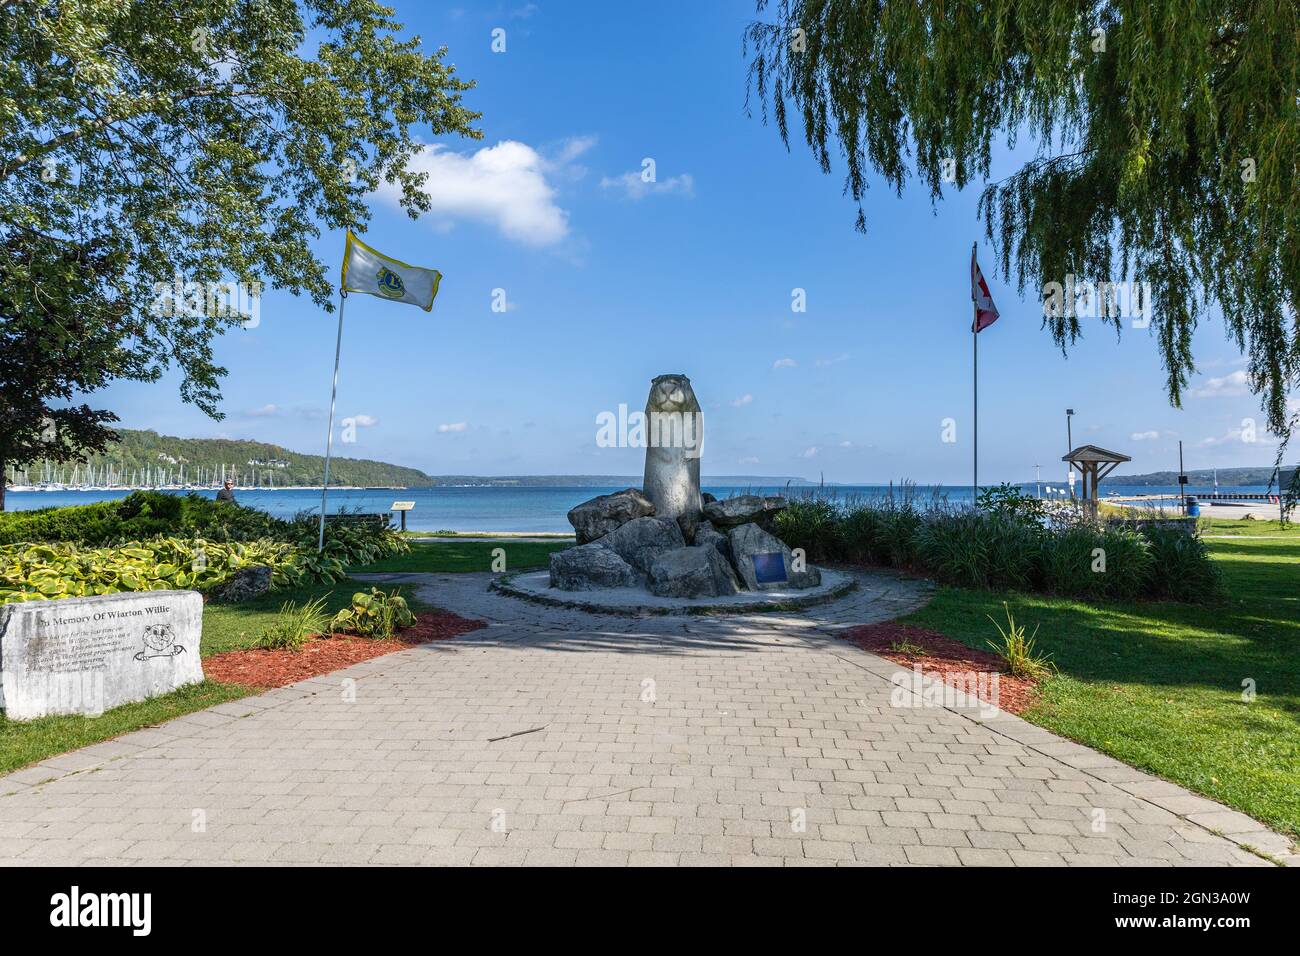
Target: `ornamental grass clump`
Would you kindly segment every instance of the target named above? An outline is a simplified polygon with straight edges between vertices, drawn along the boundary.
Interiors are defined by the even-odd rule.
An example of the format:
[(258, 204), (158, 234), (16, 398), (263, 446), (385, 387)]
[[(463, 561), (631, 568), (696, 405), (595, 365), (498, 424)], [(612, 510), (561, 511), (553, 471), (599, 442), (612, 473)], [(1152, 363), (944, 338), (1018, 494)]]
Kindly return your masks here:
[(1151, 553), (1150, 582), (1149, 589), (1155, 595), (1185, 602), (1212, 602), (1221, 599), (1225, 592), (1222, 572), (1209, 555), (1204, 542), (1198, 535), (1190, 534), (1176, 526), (1153, 525), (1144, 531)]
[(917, 537), (918, 562), (930, 573), (944, 581), (966, 587), (1028, 589), (1036, 584), (1043, 531), (1041, 526), (994, 513), (957, 511), (950, 513), (933, 515), (920, 527)]
[(1032, 634), (1027, 635), (1023, 626), (1016, 623), (1007, 603), (1003, 602), (1008, 624), (1005, 630), (993, 617), (988, 618), (999, 632), (999, 640), (987, 642), (989, 647), (1006, 662), (1009, 671), (1013, 676), (1033, 680), (1041, 680), (1055, 673), (1056, 669), (1049, 656), (1038, 654), (1035, 644), (1037, 626)]
[(776, 534), (792, 548), (802, 548), (810, 561), (837, 560), (840, 556), (839, 538), (841, 521), (840, 510), (836, 503), (821, 497), (806, 497), (791, 500), (786, 508), (776, 516)]
[(274, 622), (264, 629), (256, 643), (263, 649), (299, 651), (311, 637), (324, 633), (330, 628), (330, 616), (325, 610), (325, 597), (300, 605), (289, 601), (283, 605)]

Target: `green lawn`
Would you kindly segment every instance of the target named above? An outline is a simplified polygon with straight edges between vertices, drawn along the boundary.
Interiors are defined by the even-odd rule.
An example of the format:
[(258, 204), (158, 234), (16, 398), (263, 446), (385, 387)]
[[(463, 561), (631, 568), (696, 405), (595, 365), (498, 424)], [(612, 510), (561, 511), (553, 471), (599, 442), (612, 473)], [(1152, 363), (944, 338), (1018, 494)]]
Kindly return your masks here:
[(448, 538), (437, 541), (412, 543), (410, 553), (392, 557), (352, 571), (379, 572), (487, 572), (493, 570), (494, 551), (499, 548), (504, 552), (506, 572), (547, 567), (550, 553), (571, 546), (573, 541), (564, 539), (541, 542), (488, 541), (458, 538)]
[[(238, 604), (205, 606), (201, 652), (202, 656), (254, 646), (264, 628), (271, 624), (284, 603), (291, 601), (300, 604), (322, 597), (326, 597), (326, 608), (332, 614), (347, 605), (355, 592), (368, 590), (374, 584), (346, 579), (334, 585), (319, 584), (275, 591), (259, 599)], [(426, 608), (414, 597), (411, 588), (399, 588), (413, 610), (418, 612)], [(377, 564), (356, 570), (368, 571), (378, 568)], [(390, 591), (395, 587), (385, 585), (384, 589)]]
[(1298, 527), (1294, 522), (1284, 526), (1277, 520), (1211, 519), (1205, 522), (1203, 533), (1211, 537), (1222, 536), (1296, 536)]
[[(982, 649), (997, 634), (987, 615), (1002, 619), (1002, 601), (1007, 601), (1018, 622), (1038, 629), (1038, 646), (1056, 662), (1061, 674), (1045, 682), (1041, 702), (1023, 716), (1028, 720), (1236, 808), (1284, 832), (1300, 837), (1300, 531), (1278, 529), (1277, 523), (1216, 521), (1208, 534), (1230, 534), (1246, 524), (1238, 539), (1210, 539), (1207, 543), (1223, 569), (1230, 598), (1226, 604), (1202, 607), (1168, 603), (1091, 604), (1065, 599), (942, 588), (930, 605), (905, 619)], [(1256, 696), (1249, 702), (1243, 699), (1244, 681), (1253, 681)]]
[(133, 731), (248, 695), (252, 690), (239, 686), (208, 681), (156, 698), (115, 708), (97, 717), (68, 716), (50, 717), (24, 722), (10, 721), (0, 716), (0, 775), (55, 755), (91, 745)]

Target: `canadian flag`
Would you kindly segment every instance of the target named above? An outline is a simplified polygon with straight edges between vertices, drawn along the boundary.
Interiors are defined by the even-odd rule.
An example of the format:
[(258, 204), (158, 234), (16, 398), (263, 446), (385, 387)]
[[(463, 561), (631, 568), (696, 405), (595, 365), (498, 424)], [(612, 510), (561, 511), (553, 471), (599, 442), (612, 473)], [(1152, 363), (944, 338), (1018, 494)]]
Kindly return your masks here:
[(1000, 315), (992, 299), (986, 282), (976, 260), (975, 251), (973, 247), (971, 263), (971, 292), (975, 310), (975, 316), (973, 324), (973, 332), (978, 333), (995, 322)]

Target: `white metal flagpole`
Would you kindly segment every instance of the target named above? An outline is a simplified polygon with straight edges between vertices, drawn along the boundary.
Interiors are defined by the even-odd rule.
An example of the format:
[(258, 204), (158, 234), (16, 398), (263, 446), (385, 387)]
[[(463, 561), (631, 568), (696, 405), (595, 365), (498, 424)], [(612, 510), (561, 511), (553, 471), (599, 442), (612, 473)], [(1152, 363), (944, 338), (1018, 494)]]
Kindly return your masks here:
[[(972, 370), (973, 384), (973, 461), (972, 508), (977, 507), (979, 490), (978, 485), (978, 347), (978, 324), (979, 310), (978, 303), (973, 300), (972, 336), (973, 356), (973, 366)], [(973, 243), (972, 250), (972, 280), (974, 276), (977, 243)]]
[(345, 290), (340, 289), (339, 317), (329, 416), (329, 423), (324, 470), (321, 511), (319, 523), (318, 552), (323, 552), (325, 518), (327, 503), (327, 496), (332, 450), (333, 427), (341, 349), (341, 340), (343, 328), (344, 306), (347, 294)]

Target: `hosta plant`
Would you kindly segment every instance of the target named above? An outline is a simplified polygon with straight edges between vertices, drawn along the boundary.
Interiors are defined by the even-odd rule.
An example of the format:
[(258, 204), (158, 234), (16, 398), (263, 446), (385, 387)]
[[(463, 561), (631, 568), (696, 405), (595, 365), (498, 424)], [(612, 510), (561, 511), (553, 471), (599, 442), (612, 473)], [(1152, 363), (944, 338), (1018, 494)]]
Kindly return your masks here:
[(369, 592), (358, 592), (353, 595), (350, 606), (339, 611), (333, 622), (334, 631), (349, 630), (361, 636), (385, 638), (391, 637), (400, 630), (413, 624), (415, 619), (404, 598), (395, 589), (390, 595), (377, 588), (371, 588)]

